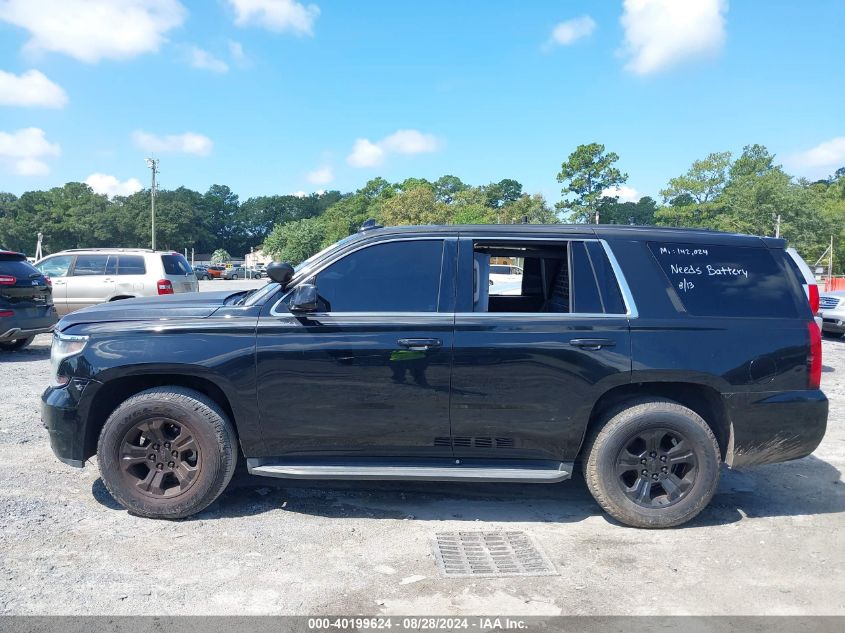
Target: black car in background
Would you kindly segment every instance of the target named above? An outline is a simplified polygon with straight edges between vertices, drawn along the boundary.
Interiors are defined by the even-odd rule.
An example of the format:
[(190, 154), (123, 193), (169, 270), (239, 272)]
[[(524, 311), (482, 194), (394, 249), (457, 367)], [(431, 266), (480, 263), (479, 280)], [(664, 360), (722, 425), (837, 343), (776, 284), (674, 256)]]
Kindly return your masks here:
[[(579, 463), (591, 492), (603, 509), (622, 523), (639, 527), (669, 527), (689, 521), (707, 505), (717, 488), (721, 463), (737, 468), (808, 456), (822, 442), (829, 404), (821, 389), (821, 337), (799, 278), (780, 239), (692, 230), (576, 225), (374, 227), (343, 240), (294, 268), (277, 263), (267, 268), (272, 282), (251, 292), (220, 292), (127, 300), (76, 311), (60, 321), (52, 348), (53, 382), (43, 395), (42, 415), (56, 456), (77, 467), (96, 454), (103, 482), (116, 500), (135, 514), (159, 518), (184, 518), (209, 506), (228, 485), (240, 452), (253, 475), (307, 479), (376, 479), (555, 483), (569, 478)], [(519, 292), (498, 293), (489, 282), (492, 262), (505, 260), (522, 268)]]
[(24, 255), (20, 253), (0, 250), (0, 352), (18, 350), (30, 345), (36, 334), (50, 332), (58, 320), (57, 314), (53, 304), (50, 280), (29, 263)]

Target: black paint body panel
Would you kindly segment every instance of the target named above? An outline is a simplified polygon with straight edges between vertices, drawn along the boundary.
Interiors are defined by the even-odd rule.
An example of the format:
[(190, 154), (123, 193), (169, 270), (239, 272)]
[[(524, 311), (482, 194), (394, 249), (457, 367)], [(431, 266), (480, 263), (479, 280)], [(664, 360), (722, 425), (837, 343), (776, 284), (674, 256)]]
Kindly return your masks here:
[[(228, 293), (205, 293), (152, 300), (129, 300), (74, 312), (56, 326), (65, 333), (91, 336), (83, 354), (64, 360), (62, 371), (73, 378), (70, 386), (45, 390), (42, 409), (54, 452), (62, 459), (77, 463), (90, 457), (90, 413), (95, 402), (121, 381), (182, 375), (213, 385), (229, 406), (244, 454), (249, 458), (344, 459), (493, 459), (571, 461), (577, 457), (594, 406), (607, 393), (648, 383), (682, 384), (710, 389), (724, 406), (730, 429), (726, 460), (733, 467), (796, 458), (812, 452), (824, 434), (828, 405), (822, 391), (807, 389), (808, 324), (813, 320), (797, 282), (793, 284), (798, 318), (703, 318), (679, 313), (662, 272), (648, 250), (646, 240), (763, 247), (779, 252), (783, 241), (708, 232), (584, 226), (410, 227), (362, 232), (325, 257), (340, 257), (366, 243), (418, 237), (440, 237), (447, 240), (483, 236), (606, 240), (626, 279), (638, 313), (631, 316), (470, 313), (462, 303), (460, 282), (466, 263), (458, 257), (444, 259), (439, 313), (292, 315), (278, 301), (285, 293), (279, 290), (258, 306), (224, 306)], [(407, 338), (439, 341), (435, 348), (413, 352), (397, 342)], [(571, 345), (571, 339), (608, 339), (613, 343), (596, 350)], [(292, 285), (308, 281), (307, 271), (295, 274)], [(794, 282), (785, 272), (784, 283)]]

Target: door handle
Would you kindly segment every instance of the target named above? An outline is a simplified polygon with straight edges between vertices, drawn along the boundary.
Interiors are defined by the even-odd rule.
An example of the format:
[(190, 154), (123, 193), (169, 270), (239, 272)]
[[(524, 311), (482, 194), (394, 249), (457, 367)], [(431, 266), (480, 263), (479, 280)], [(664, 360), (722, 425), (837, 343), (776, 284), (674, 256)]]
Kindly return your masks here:
[(442, 341), (439, 339), (429, 338), (431, 339), (408, 339), (404, 338), (397, 341), (398, 345), (412, 351), (424, 351), (438, 348), (442, 346)]
[(603, 338), (579, 338), (570, 340), (570, 345), (584, 349), (591, 350), (599, 350), (603, 347), (612, 347), (616, 345), (615, 340)]

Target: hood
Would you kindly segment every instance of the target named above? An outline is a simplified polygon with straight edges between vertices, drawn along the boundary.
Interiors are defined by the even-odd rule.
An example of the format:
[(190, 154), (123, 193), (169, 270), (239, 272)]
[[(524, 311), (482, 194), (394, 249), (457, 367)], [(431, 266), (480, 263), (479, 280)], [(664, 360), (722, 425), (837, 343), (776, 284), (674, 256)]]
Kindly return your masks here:
[(226, 299), (241, 293), (230, 291), (218, 291), (216, 292), (186, 293), (121, 300), (96, 305), (73, 312), (63, 317), (56, 326), (57, 330), (62, 331), (74, 325), (113, 322), (155, 320), (162, 318), (172, 319), (187, 318), (204, 318), (210, 316), (224, 304)]

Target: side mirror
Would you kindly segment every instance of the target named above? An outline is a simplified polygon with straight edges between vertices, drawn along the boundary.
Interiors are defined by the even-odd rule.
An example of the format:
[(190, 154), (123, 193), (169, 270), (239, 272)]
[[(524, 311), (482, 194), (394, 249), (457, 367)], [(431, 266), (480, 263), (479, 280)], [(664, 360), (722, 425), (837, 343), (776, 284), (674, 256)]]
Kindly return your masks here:
[(294, 274), (294, 269), (289, 263), (273, 262), (266, 267), (267, 275), (271, 280), (280, 284), (284, 288)]
[(318, 295), (316, 286), (309, 284), (300, 284), (294, 291), (289, 306), (289, 310), (294, 313), (299, 312), (315, 312), (318, 308)]

